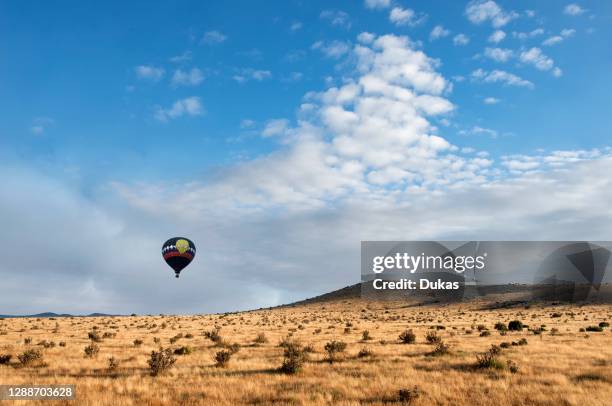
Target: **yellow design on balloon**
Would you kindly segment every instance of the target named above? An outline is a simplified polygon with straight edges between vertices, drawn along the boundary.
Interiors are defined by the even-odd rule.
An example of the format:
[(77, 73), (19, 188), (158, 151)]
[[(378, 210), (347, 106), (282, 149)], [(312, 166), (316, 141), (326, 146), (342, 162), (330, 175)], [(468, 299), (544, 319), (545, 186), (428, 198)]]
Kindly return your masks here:
[(177, 240), (175, 245), (180, 254), (184, 254), (189, 248), (189, 242), (183, 239), (178, 239), (180, 240)]

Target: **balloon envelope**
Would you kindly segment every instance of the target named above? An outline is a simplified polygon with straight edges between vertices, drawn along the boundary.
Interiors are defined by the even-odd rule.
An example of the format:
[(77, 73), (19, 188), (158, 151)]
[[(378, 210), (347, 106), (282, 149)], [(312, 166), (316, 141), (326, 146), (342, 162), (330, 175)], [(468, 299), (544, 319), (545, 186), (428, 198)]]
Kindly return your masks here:
[(165, 261), (174, 271), (177, 278), (178, 278), (180, 273), (193, 259), (196, 253), (196, 249), (194, 243), (189, 239), (182, 237), (174, 237), (165, 242), (162, 247), (162, 254)]

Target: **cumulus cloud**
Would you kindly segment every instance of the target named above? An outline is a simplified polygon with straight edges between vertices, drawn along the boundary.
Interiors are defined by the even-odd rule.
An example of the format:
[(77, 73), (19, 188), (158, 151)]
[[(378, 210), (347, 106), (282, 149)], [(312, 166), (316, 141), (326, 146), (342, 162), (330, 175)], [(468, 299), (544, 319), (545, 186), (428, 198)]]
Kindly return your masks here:
[(462, 33), (458, 34), (453, 37), (453, 43), (458, 46), (463, 46), (468, 44), (470, 40), (468, 36)]
[(426, 19), (426, 15), (422, 13), (418, 14), (413, 10), (409, 8), (395, 7), (389, 12), (389, 21), (398, 26), (402, 26), (406, 25), (413, 26), (417, 25), (421, 23)]
[(572, 37), (575, 33), (575, 29), (563, 29), (560, 34), (561, 35), (555, 35), (548, 38), (544, 41), (543, 40), (542, 45), (547, 46), (551, 46), (556, 45), (562, 42), (566, 39)]
[(331, 25), (336, 26), (342, 27), (347, 29), (351, 27), (351, 23), (349, 14), (343, 11), (339, 10), (325, 10), (320, 13), (320, 18), (323, 20), (327, 20)]
[(139, 79), (148, 80), (155, 82), (159, 81), (164, 76), (165, 72), (164, 68), (147, 65), (141, 65), (134, 68), (136, 75)]
[(216, 30), (211, 30), (213, 31), (209, 31), (205, 32), (203, 36), (201, 41), (203, 44), (212, 45), (220, 44), (226, 41), (227, 40), (227, 36), (222, 33), (221, 32)]
[(519, 32), (513, 31), (512, 33), (513, 37), (522, 40), (524, 40), (544, 34), (544, 30), (542, 28), (538, 28), (528, 32)]
[(501, 83), (505, 85), (532, 88), (534, 87), (533, 83), (520, 77), (516, 75), (502, 70), (487, 71), (480, 68), (471, 73), (471, 79), (479, 82), (490, 83)]
[(364, 0), (364, 4), (366, 8), (371, 9), (384, 9), (390, 7), (391, 4), (391, 0)]
[(559, 68), (554, 69), (554, 60), (543, 53), (540, 48), (533, 47), (528, 50), (522, 51), (519, 57), (520, 61), (527, 64), (533, 65), (536, 69), (544, 71), (548, 71), (552, 69), (554, 76), (561, 76), (561, 72)]
[(501, 100), (497, 98), (493, 97), (486, 97), (483, 101), (484, 103), (489, 105), (498, 104)]
[(336, 40), (327, 42), (323, 41), (318, 41), (314, 43), (311, 47), (311, 49), (320, 51), (328, 57), (337, 59), (343, 56), (349, 52), (351, 45), (349, 42), (347, 42)]
[(232, 76), (234, 80), (239, 83), (245, 83), (251, 80), (259, 81), (260, 82), (264, 80), (268, 79), (272, 77), (271, 71), (267, 70), (262, 70), (250, 68), (245, 68), (243, 69), (239, 69), (237, 73)]
[(568, 15), (573, 16), (577, 16), (585, 13), (587, 11), (579, 5), (575, 3), (573, 3), (565, 6), (563, 12)]
[(446, 29), (441, 25), (436, 25), (432, 30), (430, 33), (429, 37), (430, 41), (431, 41), (448, 36), (450, 33), (450, 31)]
[(511, 58), (512, 58), (514, 54), (512, 50), (508, 49), (497, 48), (493, 48), (487, 47), (484, 52), (484, 55), (489, 58), (498, 62), (507, 62)]
[(495, 1), (489, 0), (473, 0), (468, 3), (465, 10), (465, 14), (470, 21), (475, 24), (480, 24), (486, 22), (490, 22), (493, 27), (498, 28), (503, 26), (512, 20), (518, 17), (518, 13), (511, 11), (508, 12), (503, 10)]
[(500, 30), (495, 30), (488, 38), (488, 42), (491, 42), (496, 44), (500, 42), (506, 37), (506, 33), (504, 31)]
[(203, 114), (204, 110), (199, 97), (193, 96), (175, 101), (171, 107), (166, 109), (159, 106), (156, 106), (154, 113), (154, 117), (159, 121), (164, 122), (184, 116), (198, 116)]
[(174, 73), (171, 82), (173, 86), (196, 86), (202, 83), (204, 76), (201, 70), (197, 68), (192, 68), (190, 71), (184, 71), (178, 68)]

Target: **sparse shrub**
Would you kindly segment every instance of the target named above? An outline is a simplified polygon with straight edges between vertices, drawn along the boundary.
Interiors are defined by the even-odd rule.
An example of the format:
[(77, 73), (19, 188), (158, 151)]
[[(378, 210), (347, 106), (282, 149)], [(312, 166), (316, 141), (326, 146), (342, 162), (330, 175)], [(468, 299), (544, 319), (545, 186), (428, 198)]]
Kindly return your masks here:
[(102, 338), (105, 339), (109, 338), (113, 338), (117, 335), (116, 334), (115, 332), (104, 332)]
[(559, 335), (559, 329), (557, 328), (552, 328), (550, 334), (553, 335)]
[(481, 330), (480, 337), (486, 337), (491, 335), (490, 331), (486, 330), (482, 331)]
[(501, 322), (497, 322), (494, 327), (497, 330), (501, 332), (502, 331), (507, 331), (508, 329), (508, 328), (505, 324)]
[(602, 332), (603, 330), (603, 328), (599, 326), (588, 326), (587, 328), (586, 326), (586, 331), (589, 332)]
[(94, 342), (92, 342), (92, 343), (84, 348), (85, 357), (88, 358), (93, 358), (97, 356), (99, 352), (99, 346)]
[(551, 314), (551, 318), (558, 318), (562, 317), (562, 314), (558, 312), (555, 312)]
[(369, 357), (373, 355), (373, 351), (368, 347), (364, 347), (358, 352), (357, 356), (360, 358)]
[(222, 338), (219, 333), (220, 332), (220, 328), (219, 327), (215, 327), (214, 329), (207, 331), (203, 333), (204, 337), (208, 338), (209, 339), (214, 343), (218, 343), (222, 341)]
[(349, 334), (351, 329), (349, 328), (351, 327), (346, 327), (344, 330), (344, 334)]
[(159, 344), (161, 341), (162, 340), (158, 337), (154, 337), (153, 340), (153, 341), (155, 344)]
[(30, 345), (32, 342), (32, 338), (30, 337), (28, 337), (24, 339), (24, 344), (26, 345)]
[(229, 362), (231, 358), (232, 354), (230, 351), (226, 350), (220, 350), (222, 351), (218, 351), (214, 356), (214, 359), (216, 363), (215, 365), (218, 367), (226, 367)]
[(338, 360), (338, 356), (346, 350), (347, 344), (341, 341), (333, 340), (325, 344), (324, 348), (328, 355), (328, 361), (331, 363)]
[(426, 338), (427, 343), (432, 344), (437, 344), (441, 342), (442, 340), (442, 338), (434, 331), (428, 331), (425, 338)]
[(512, 345), (510, 343), (506, 342), (502, 342), (500, 345), (501, 348), (508, 348)]
[(420, 391), (418, 387), (416, 386), (415, 385), (413, 389), (400, 389), (399, 392), (399, 400), (404, 403), (409, 404), (413, 402), (415, 400), (420, 397)]
[(57, 344), (61, 347), (66, 347), (66, 342), (62, 341)]
[(88, 333), (88, 337), (91, 341), (96, 342), (101, 342), (102, 340), (102, 338), (100, 336), (98, 331), (96, 330), (92, 330), (92, 331)]
[(108, 358), (108, 369), (111, 373), (112, 372), (116, 371), (119, 367), (119, 360), (117, 359), (113, 356), (112, 356)]
[(372, 339), (372, 337), (370, 335), (369, 330), (364, 330), (362, 334), (362, 341), (367, 341)]
[(240, 344), (236, 343), (232, 343), (234, 344), (226, 345), (225, 344), (225, 348), (233, 354), (238, 353), (241, 347)]
[(187, 346), (182, 346), (174, 350), (174, 354), (179, 355), (188, 355), (192, 353), (193, 351), (193, 349), (191, 347)]
[(21, 364), (25, 366), (30, 365), (36, 362), (41, 362), (43, 358), (43, 355), (41, 351), (36, 349), (30, 349), (25, 351), (21, 354), (17, 356)]
[(268, 338), (266, 337), (265, 333), (261, 332), (263, 333), (259, 333), (254, 340), (255, 343), (258, 344), (263, 344), (268, 342)]
[(139, 347), (143, 344), (143, 340), (141, 339), (135, 339), (133, 342), (133, 344), (135, 347)]
[(5, 365), (9, 364), (10, 360), (11, 360), (12, 356), (11, 354), (0, 354), (0, 365)]
[(489, 350), (477, 356), (477, 366), (480, 368), (488, 368), (503, 369), (504, 365), (499, 360), (497, 357), (501, 351), (500, 347), (493, 345)]
[(406, 330), (402, 332), (399, 336), (400, 341), (405, 344), (410, 344), (415, 343), (416, 339), (416, 334), (410, 329), (411, 330)]
[(193, 334), (189, 333), (187, 333), (184, 337), (187, 339), (192, 339), (194, 337)]
[(281, 371), (288, 374), (294, 374), (300, 371), (304, 364), (307, 359), (307, 354), (305, 350), (301, 348), (301, 344), (293, 342), (286, 345), (284, 351), (284, 359), (282, 364), (280, 368)]
[(481, 324), (477, 326), (477, 330), (479, 331), (483, 331), (487, 330), (486, 326), (482, 324)]
[(599, 325), (599, 327), (604, 328), (608, 327), (611, 325), (607, 322), (600, 322)]
[(508, 325), (508, 330), (513, 331), (521, 331), (523, 328), (524, 327), (522, 322), (518, 320), (512, 320), (514, 321), (510, 321)]
[(519, 369), (518, 365), (514, 362), (510, 360), (507, 361), (507, 366), (511, 373), (516, 373), (520, 370)]
[(450, 353), (450, 345), (445, 343), (444, 342), (440, 340), (440, 341), (436, 343), (436, 347), (434, 349), (429, 355), (436, 356), (446, 355), (446, 354)]
[(176, 360), (170, 348), (164, 349), (160, 347), (158, 351), (152, 351), (150, 358), (148, 362), (150, 370), (150, 374), (153, 376), (157, 376), (163, 373), (171, 368), (175, 364)]

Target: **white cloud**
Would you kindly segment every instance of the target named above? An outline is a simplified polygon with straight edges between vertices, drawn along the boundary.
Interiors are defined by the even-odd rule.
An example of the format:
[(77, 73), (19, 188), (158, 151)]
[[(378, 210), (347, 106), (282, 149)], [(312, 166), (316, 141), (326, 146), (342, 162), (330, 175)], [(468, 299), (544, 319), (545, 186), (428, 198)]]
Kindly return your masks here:
[(562, 42), (567, 38), (568, 38), (572, 37), (575, 33), (575, 29), (563, 29), (560, 34), (561, 35), (555, 35), (550, 37), (545, 40), (542, 44), (546, 46), (552, 46), (558, 44)]
[(300, 30), (303, 26), (302, 22), (296, 21), (290, 25), (290, 30), (292, 31), (296, 31)]
[(575, 3), (573, 3), (565, 6), (564, 10), (563, 10), (565, 14), (572, 16), (577, 16), (582, 14), (586, 12), (586, 10), (579, 5)]
[(458, 34), (453, 37), (453, 42), (454, 44), (459, 46), (463, 46), (468, 44), (470, 40), (468, 36), (462, 33)]
[(289, 121), (286, 119), (275, 119), (267, 122), (262, 134), (265, 137), (277, 136), (281, 136), (285, 134), (289, 127)]
[(525, 9), (525, 14), (528, 18), (532, 18), (535, 17), (536, 13), (534, 10), (528, 10), (530, 9), (526, 10)]
[(508, 72), (501, 70), (494, 70), (490, 72), (484, 70), (480, 68), (470, 73), (473, 80), (486, 83), (501, 83), (506, 85), (513, 86), (526, 87), (530, 89), (534, 87), (533, 83), (518, 76)]
[(448, 36), (450, 33), (450, 31), (446, 29), (441, 25), (436, 25), (432, 30), (430, 33), (429, 37), (430, 41), (431, 41)]
[(227, 36), (220, 32), (215, 30), (211, 30), (213, 31), (209, 31), (205, 32), (202, 38), (201, 42), (205, 44), (210, 45), (220, 44), (226, 41), (227, 40)]
[(488, 42), (496, 43), (496, 44), (502, 41), (506, 37), (506, 33), (504, 31), (500, 30), (495, 30), (488, 38)]
[(484, 53), (485, 56), (498, 62), (506, 62), (515, 55), (512, 50), (508, 49), (496, 48), (492, 48), (486, 47)]
[(489, 105), (498, 104), (501, 100), (497, 98), (493, 97), (486, 97), (483, 101), (484, 103)]
[(409, 8), (395, 7), (389, 12), (389, 21), (398, 26), (405, 26), (403, 25), (415, 26), (420, 24), (425, 21), (427, 15), (420, 13), (418, 14), (413, 10)]
[(507, 12), (502, 9), (497, 3), (491, 0), (473, 0), (468, 3), (465, 11), (466, 15), (471, 22), (475, 24), (480, 24), (488, 21), (496, 28), (502, 27), (512, 20), (518, 17), (517, 13), (513, 11)]
[(172, 86), (196, 86), (200, 84), (204, 80), (204, 76), (201, 70), (197, 68), (192, 68), (190, 71), (184, 71), (178, 68), (174, 73), (171, 82)]
[(157, 120), (164, 122), (184, 116), (198, 116), (203, 114), (204, 110), (199, 97), (194, 96), (178, 100), (169, 108), (165, 109), (159, 106), (156, 106), (154, 115)]
[(245, 68), (239, 70), (232, 78), (239, 83), (245, 83), (251, 80), (259, 81), (260, 82), (264, 80), (268, 79), (272, 77), (271, 71), (267, 70), (261, 70), (250, 68)]
[(364, 0), (364, 4), (366, 8), (371, 9), (384, 9), (390, 7), (391, 4), (391, 0)]
[(530, 32), (512, 32), (513, 37), (517, 38), (518, 39), (523, 40), (544, 34), (544, 30), (542, 28), (538, 28), (536, 29), (535, 29)]
[(541, 48), (533, 47), (528, 50), (522, 51), (519, 57), (520, 61), (527, 64), (531, 64), (539, 70), (546, 71), (551, 70), (554, 66), (554, 60), (542, 53)]
[(55, 120), (51, 118), (47, 117), (38, 117), (33, 120), (33, 123), (30, 127), (30, 132), (35, 135), (43, 135), (49, 126), (53, 125), (55, 122)]
[(240, 128), (243, 129), (251, 129), (255, 127), (257, 123), (253, 120), (249, 119), (242, 119), (240, 123)]
[(164, 68), (147, 65), (141, 65), (136, 67), (135, 68), (135, 73), (139, 79), (149, 80), (154, 82), (158, 82), (164, 76), (165, 72)]
[(339, 10), (325, 10), (320, 13), (320, 19), (329, 21), (331, 25), (336, 26), (342, 27), (347, 29), (351, 27), (351, 23), (349, 14), (343, 11)]
[(188, 50), (181, 54), (170, 58), (170, 61), (174, 63), (183, 63), (191, 61), (193, 56), (192, 52)]
[(337, 40), (334, 40), (329, 42), (319, 41), (316, 42), (310, 47), (314, 50), (319, 50), (328, 57), (337, 59), (348, 53), (350, 50), (351, 45), (349, 42), (345, 42)]

